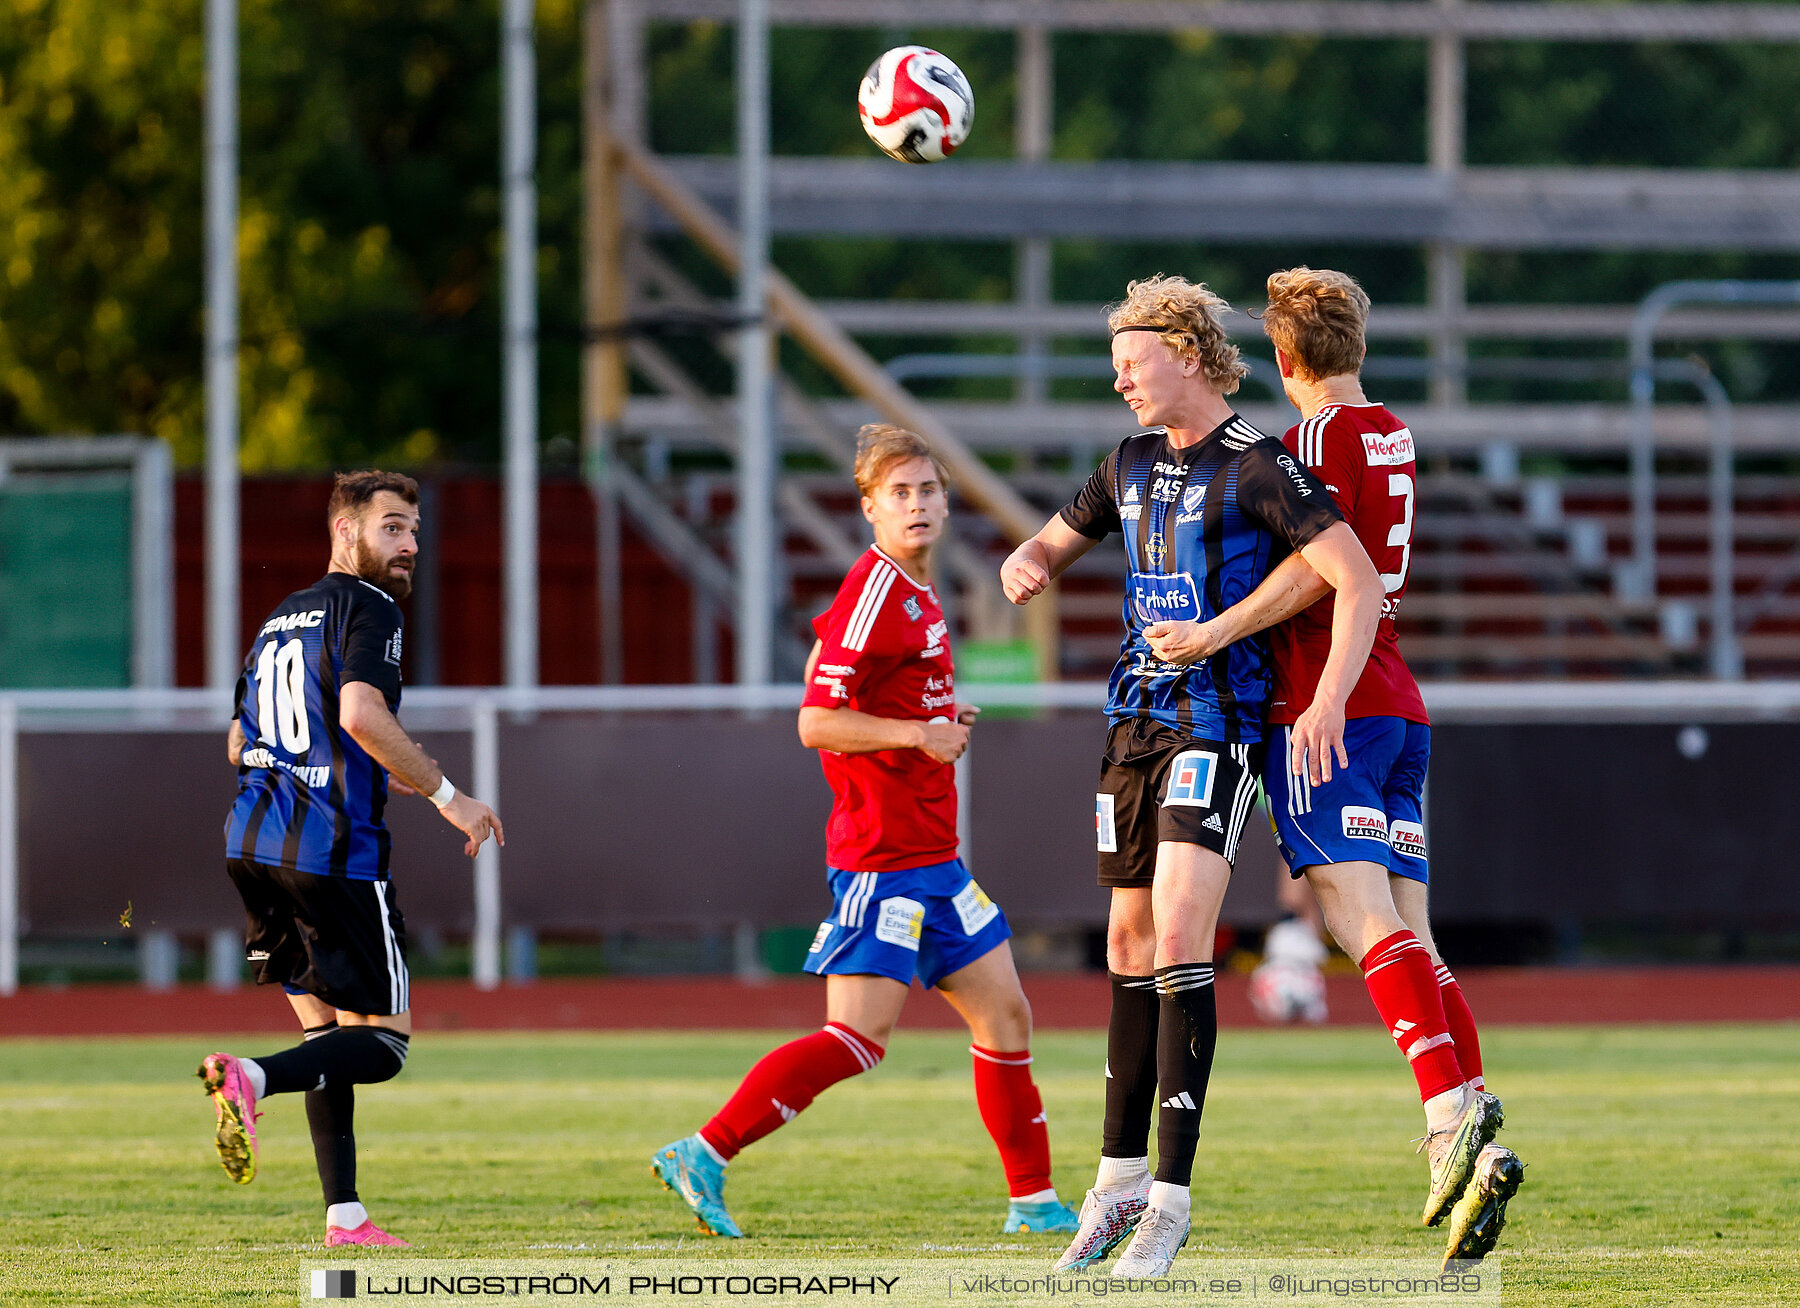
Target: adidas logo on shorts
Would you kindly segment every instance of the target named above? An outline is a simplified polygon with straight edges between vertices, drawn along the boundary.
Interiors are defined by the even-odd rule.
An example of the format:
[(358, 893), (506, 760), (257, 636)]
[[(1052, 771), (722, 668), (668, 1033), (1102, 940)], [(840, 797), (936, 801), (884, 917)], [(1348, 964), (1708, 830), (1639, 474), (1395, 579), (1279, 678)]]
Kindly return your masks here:
[(1224, 830), (1223, 825), (1217, 813), (1211, 813), (1202, 824), (1204, 828), (1218, 832), (1223, 833)]
[(1197, 1105), (1188, 1092), (1184, 1090), (1175, 1096), (1162, 1102), (1161, 1106), (1167, 1108), (1176, 1108), (1197, 1110)]

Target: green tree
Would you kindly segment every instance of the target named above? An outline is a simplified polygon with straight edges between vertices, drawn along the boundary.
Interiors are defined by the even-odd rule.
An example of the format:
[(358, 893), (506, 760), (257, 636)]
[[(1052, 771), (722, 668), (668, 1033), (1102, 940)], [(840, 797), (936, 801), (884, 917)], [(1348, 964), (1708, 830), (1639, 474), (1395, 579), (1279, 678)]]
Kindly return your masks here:
[[(498, 459), (499, 58), (497, 0), (241, 0), (243, 388), (244, 463), (251, 469)], [(184, 464), (198, 462), (203, 444), (203, 0), (0, 0), (0, 432), (140, 432), (166, 438)], [(1421, 42), (1242, 38), (1190, 31), (1164, 35), (1059, 35), (1055, 40), (1056, 158), (1422, 162), (1426, 55)], [(1800, 64), (1790, 46), (1490, 45), (1469, 48), (1469, 151), (1471, 163), (1793, 168), (1800, 158)], [(1016, 73), (1010, 32), (776, 28), (771, 44), (775, 152), (869, 156), (852, 107), (859, 74), (886, 45), (912, 40), (942, 48), (968, 71), (978, 98), (975, 132), (958, 159), (1011, 156)], [(538, 0), (541, 391), (545, 438), (575, 435), (580, 309), (580, 0)], [(1151, 269), (1198, 271), (1232, 297), (1254, 297), (1268, 268), (1303, 258), (1351, 268), (1381, 300), (1420, 299), (1425, 279), (1416, 247), (1142, 246), (1066, 241), (1055, 252), (1058, 295), (1102, 299)], [(795, 238), (777, 242), (778, 261), (804, 288), (821, 295), (995, 299), (1012, 293), (1013, 257), (1007, 243)], [(1670, 275), (1796, 275), (1794, 257), (1575, 252), (1477, 255), (1471, 262), (1471, 295), (1488, 299), (1625, 300)], [(652, 145), (673, 155), (732, 150), (732, 27), (652, 23), (647, 46)], [(1791, 392), (1800, 383), (1790, 349), (1739, 347), (1729, 374), (1742, 397)], [(878, 350), (1004, 347), (993, 340), (871, 341)]]
[[(368, 0), (242, 0), (240, 250), (244, 466), (252, 470), (443, 458), (492, 461), (498, 422), (498, 16), (494, 5), (425, 0), (399, 7)], [(0, 0), (0, 200), (0, 429), (25, 432), (141, 431), (167, 438), (184, 464), (199, 460), (203, 444), (202, 94), (204, 67), (201, 0), (153, 0), (127, 7), (86, 0)], [(578, 140), (573, 136), (577, 13), (574, 0), (543, 0), (539, 17), (546, 78), (545, 191), (541, 268), (549, 342), (547, 368), (559, 372), (547, 418), (573, 423), (573, 346), (574, 298), (568, 271), (577, 264)]]
[(200, 88), (203, 60), (196, 3), (113, 6), (99, 0), (7, 0), (0, 30), (0, 219), (0, 431), (152, 432), (191, 454), (199, 427)]

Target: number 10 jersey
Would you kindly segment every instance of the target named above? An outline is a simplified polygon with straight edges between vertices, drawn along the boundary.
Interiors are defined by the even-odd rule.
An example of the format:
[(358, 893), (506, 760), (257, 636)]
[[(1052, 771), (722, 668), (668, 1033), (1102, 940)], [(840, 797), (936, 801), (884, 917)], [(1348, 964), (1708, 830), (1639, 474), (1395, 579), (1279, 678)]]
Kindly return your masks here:
[[(1416, 503), (1416, 463), (1413, 437), (1405, 425), (1381, 404), (1329, 405), (1285, 434), (1282, 442), (1300, 463), (1322, 480), (1376, 567), (1385, 589), (1383, 608), (1369, 659), (1346, 705), (1347, 719), (1388, 716), (1429, 723), (1418, 685), (1399, 651), (1396, 615), (1408, 581)], [(1311, 703), (1330, 650), (1335, 596), (1329, 595), (1273, 630), (1270, 645), (1276, 674), (1268, 718), (1272, 724), (1292, 724)]]
[(398, 709), (401, 692), (402, 613), (393, 598), (358, 577), (335, 572), (285, 599), (258, 630), (237, 687), (236, 715), (245, 739), (239, 770), (239, 791), (226, 824), (227, 856), (314, 874), (377, 880), (387, 878), (390, 840), (383, 822), (388, 773), (338, 724), (341, 688), (351, 682), (368, 682), (382, 693), (390, 711)]

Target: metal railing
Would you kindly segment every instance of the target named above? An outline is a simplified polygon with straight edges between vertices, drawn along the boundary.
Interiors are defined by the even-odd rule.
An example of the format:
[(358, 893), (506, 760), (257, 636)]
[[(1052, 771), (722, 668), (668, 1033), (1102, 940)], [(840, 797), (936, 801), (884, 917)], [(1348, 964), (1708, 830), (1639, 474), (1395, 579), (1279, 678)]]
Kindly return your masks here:
[[(972, 452), (943, 421), (884, 372), (874, 359), (777, 269), (768, 268), (760, 301), (771, 321), (852, 394), (872, 405), (884, 419), (925, 435), (969, 503), (982, 512), (1014, 543), (1029, 538), (1043, 523), (1038, 511)], [(736, 276), (743, 264), (736, 231), (656, 156), (620, 136), (608, 135), (603, 143), (623, 173), (726, 273)], [(1054, 676), (1056, 635), (1053, 591), (1023, 615), (1024, 626), (1039, 650), (1040, 670)]]
[[(1652, 358), (1658, 322), (1676, 305), (1698, 303), (1749, 304), (1800, 304), (1800, 281), (1683, 280), (1660, 285), (1643, 297), (1629, 335), (1630, 390), (1632, 409), (1631, 457), (1634, 586), (1643, 594), (1654, 594), (1656, 589), (1654, 391), (1657, 378), (1672, 375)], [(1722, 445), (1730, 458), (1729, 403), (1717, 381), (1706, 373), (1704, 382), (1694, 375), (1681, 378), (1699, 384), (1715, 416), (1723, 407), (1726, 430), (1722, 440), (1717, 433), (1719, 418), (1715, 417), (1714, 463)]]
[[(1186, 28), (1238, 35), (1296, 35), (1354, 38), (1429, 38), (1449, 35), (1466, 40), (1800, 42), (1800, 8), (1789, 4), (1697, 3), (1434, 3), (1430, 0), (1134, 0), (857, 0), (770, 0), (770, 21), (785, 26), (867, 27), (906, 30), (928, 27), (1007, 29), (1033, 23), (1058, 32), (1164, 32)], [(737, 0), (658, 0), (646, 10), (658, 20), (734, 21)]]
[[(1662, 311), (1685, 300), (1711, 297), (1725, 302), (1752, 302), (1746, 288), (1782, 288), (1780, 295), (1800, 304), (1800, 283), (1723, 283), (1679, 282), (1652, 294), (1633, 329), (1633, 357), (1629, 364), (1606, 360), (1368, 357), (1361, 374), (1374, 379), (1438, 380), (1446, 377), (1570, 381), (1629, 379), (1636, 406), (1641, 388), (1647, 406), (1653, 380), (1691, 384), (1700, 392), (1708, 414), (1709, 664), (1712, 676), (1727, 680), (1744, 675), (1734, 603), (1735, 499), (1735, 440), (1732, 402), (1713, 372), (1690, 359), (1651, 359), (1649, 352)], [(1100, 379), (1114, 374), (1109, 357), (1096, 355), (914, 353), (897, 356), (883, 367), (896, 380), (1005, 377)], [(1632, 563), (1619, 567), (1615, 585), (1621, 599), (1655, 598), (1654, 496), (1655, 492), (1653, 409), (1638, 417), (1635, 412), (1630, 452), (1633, 517)], [(1269, 361), (1248, 357), (1249, 379), (1270, 390), (1279, 404), (1286, 404), (1279, 378)], [(1773, 303), (1779, 296), (1771, 289), (1755, 302)]]
[[(1435, 721), (1659, 722), (1800, 721), (1800, 680), (1752, 682), (1437, 682), (1422, 685), (1426, 704)], [(232, 708), (229, 696), (212, 690), (0, 691), (0, 996), (15, 993), (19, 982), (21, 814), (18, 739), (23, 733), (68, 731), (220, 731)], [(471, 791), (504, 810), (499, 743), (500, 715), (572, 711), (625, 713), (674, 711), (760, 713), (795, 710), (802, 699), (801, 685), (765, 685), (419, 688), (407, 692), (408, 725), (472, 733)], [(490, 839), (474, 861), (471, 978), (478, 987), (493, 988), (501, 982), (501, 852)], [(983, 706), (1098, 711), (1105, 701), (1105, 683), (1092, 681), (1004, 685), (967, 684), (958, 691)], [(959, 765), (959, 787), (966, 793), (968, 771)]]

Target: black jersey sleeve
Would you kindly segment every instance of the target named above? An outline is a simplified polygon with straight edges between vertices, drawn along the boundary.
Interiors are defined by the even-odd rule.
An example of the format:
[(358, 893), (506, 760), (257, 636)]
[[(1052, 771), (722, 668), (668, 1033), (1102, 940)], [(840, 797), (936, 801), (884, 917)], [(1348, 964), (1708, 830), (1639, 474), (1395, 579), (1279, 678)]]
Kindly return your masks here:
[(398, 605), (380, 595), (365, 592), (352, 595), (343, 633), (340, 687), (351, 682), (365, 682), (381, 690), (391, 712), (398, 707), (401, 693), (402, 615)]
[(1091, 539), (1102, 540), (1110, 533), (1122, 529), (1116, 499), (1117, 470), (1120, 452), (1115, 448), (1099, 466), (1070, 503), (1060, 510), (1060, 517), (1070, 528)]
[(1296, 551), (1300, 549), (1333, 524), (1345, 520), (1324, 483), (1301, 464), (1277, 440), (1265, 438), (1250, 446), (1241, 457), (1237, 503), (1242, 511)]

